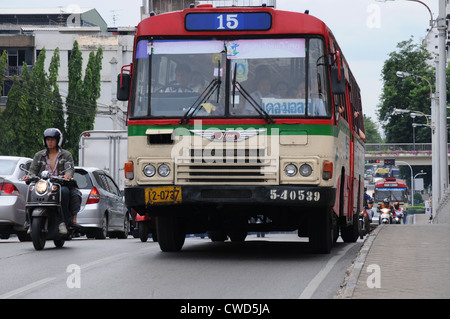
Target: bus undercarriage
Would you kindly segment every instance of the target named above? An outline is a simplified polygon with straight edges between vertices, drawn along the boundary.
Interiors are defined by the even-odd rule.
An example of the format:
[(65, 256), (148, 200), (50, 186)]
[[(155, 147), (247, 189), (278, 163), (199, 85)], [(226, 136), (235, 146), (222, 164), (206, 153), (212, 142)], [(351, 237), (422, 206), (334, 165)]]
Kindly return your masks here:
[[(183, 195), (183, 202), (175, 205), (167, 204), (147, 206), (141, 201), (139, 206), (132, 207), (140, 214), (148, 214), (156, 218), (153, 227), (156, 232), (160, 246), (163, 251), (179, 251), (182, 247), (187, 234), (207, 233), (212, 241), (224, 241), (228, 238), (232, 241), (240, 242), (245, 240), (248, 232), (298, 231), (298, 237), (308, 237), (313, 251), (321, 253), (329, 253), (332, 245), (337, 239), (339, 235), (339, 225), (344, 241), (356, 241), (353, 226), (347, 226), (345, 218), (339, 219), (330, 206), (335, 200), (336, 192), (334, 188), (300, 187), (294, 186), (285, 187), (263, 186), (258, 187), (214, 186), (203, 187), (197, 186), (183, 186), (181, 190)], [(126, 189), (126, 198), (131, 203), (138, 204), (140, 198), (144, 198), (147, 187)], [(301, 198), (293, 194), (302, 194)]]

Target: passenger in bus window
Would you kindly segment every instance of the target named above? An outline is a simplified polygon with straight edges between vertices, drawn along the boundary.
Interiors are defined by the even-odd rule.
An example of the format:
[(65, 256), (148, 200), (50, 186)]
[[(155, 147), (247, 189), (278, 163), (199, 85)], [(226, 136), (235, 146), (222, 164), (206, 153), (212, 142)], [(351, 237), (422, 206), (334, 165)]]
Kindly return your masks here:
[(361, 125), (360, 123), (362, 120), (358, 111), (356, 111), (354, 112), (354, 116), (355, 130), (357, 134), (358, 134), (361, 139), (365, 141), (366, 140), (365, 135), (365, 133), (360, 129)]
[[(272, 93), (271, 92), (271, 83), (269, 78), (265, 77), (262, 77), (258, 79), (257, 88), (254, 92), (249, 95), (257, 102), (260, 107), (262, 104), (262, 98), (279, 98), (279, 96)], [(258, 114), (258, 113), (248, 100), (245, 104), (244, 109), (242, 114)]]
[(288, 84), (284, 81), (279, 81), (276, 87), (276, 94), (281, 98), (287, 98), (288, 96), (288, 88), (289, 90)]

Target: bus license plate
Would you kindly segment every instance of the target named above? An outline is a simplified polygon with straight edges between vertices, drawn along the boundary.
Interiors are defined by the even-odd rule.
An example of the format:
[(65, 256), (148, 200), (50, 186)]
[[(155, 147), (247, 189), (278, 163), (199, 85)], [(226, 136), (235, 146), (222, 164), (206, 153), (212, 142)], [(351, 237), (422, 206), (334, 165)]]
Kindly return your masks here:
[(163, 187), (146, 188), (145, 193), (145, 197), (146, 203), (151, 205), (156, 204), (163, 204), (167, 203), (172, 204), (176, 204), (181, 203), (182, 197), (181, 187), (177, 186), (167, 186)]

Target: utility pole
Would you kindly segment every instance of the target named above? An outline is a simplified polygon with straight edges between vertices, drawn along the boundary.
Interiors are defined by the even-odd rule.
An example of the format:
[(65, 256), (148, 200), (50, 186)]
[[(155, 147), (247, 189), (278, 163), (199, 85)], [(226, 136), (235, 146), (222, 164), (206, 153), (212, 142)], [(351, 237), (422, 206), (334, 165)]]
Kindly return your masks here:
[(437, 20), (437, 26), (439, 34), (439, 69), (437, 74), (439, 97), (439, 114), (436, 122), (438, 135), (438, 139), (440, 144), (440, 198), (442, 198), (448, 186), (448, 164), (447, 129), (447, 109), (446, 86), (446, 78), (447, 58), (446, 49), (447, 27), (446, 14), (447, 0), (439, 0), (439, 16)]

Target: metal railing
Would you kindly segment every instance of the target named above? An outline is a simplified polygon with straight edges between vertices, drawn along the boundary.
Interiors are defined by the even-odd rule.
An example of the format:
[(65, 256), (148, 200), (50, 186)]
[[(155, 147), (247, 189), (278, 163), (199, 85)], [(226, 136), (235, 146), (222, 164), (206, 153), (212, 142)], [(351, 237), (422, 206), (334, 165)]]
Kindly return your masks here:
[[(385, 154), (392, 154), (393, 156), (398, 155), (420, 155), (431, 156), (432, 150), (432, 143), (389, 143), (387, 144), (366, 144), (366, 154), (370, 155)], [(448, 145), (448, 152), (450, 155), (450, 142)]]

